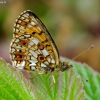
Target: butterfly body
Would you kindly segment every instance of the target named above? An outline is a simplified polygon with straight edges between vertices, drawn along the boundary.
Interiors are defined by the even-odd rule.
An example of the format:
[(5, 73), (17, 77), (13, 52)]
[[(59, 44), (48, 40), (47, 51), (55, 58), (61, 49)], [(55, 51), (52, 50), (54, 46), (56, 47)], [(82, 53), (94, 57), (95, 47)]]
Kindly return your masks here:
[(28, 10), (24, 12), (17, 18), (17, 19), (14, 25), (14, 30), (13, 39), (10, 46), (10, 58), (12, 62), (13, 66), (17, 67), (19, 69), (23, 69), (31, 71), (38, 71), (39, 73), (43, 72), (44, 73), (48, 73), (60, 71), (63, 71), (67, 69), (73, 67), (67, 63), (63, 62), (60, 61), (59, 56), (58, 50), (50, 34), (43, 23), (42, 22), (34, 13)]

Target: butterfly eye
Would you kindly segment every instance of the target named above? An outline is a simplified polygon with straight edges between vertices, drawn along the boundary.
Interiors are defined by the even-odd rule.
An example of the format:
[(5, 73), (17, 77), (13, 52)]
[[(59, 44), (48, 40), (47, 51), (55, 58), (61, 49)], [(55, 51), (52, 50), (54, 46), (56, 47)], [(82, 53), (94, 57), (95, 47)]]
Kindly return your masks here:
[(69, 69), (74, 66), (67, 64), (69, 63), (63, 62), (62, 65), (61, 71), (64, 71)]
[(65, 71), (67, 68), (67, 66), (63, 65), (61, 69), (61, 71)]

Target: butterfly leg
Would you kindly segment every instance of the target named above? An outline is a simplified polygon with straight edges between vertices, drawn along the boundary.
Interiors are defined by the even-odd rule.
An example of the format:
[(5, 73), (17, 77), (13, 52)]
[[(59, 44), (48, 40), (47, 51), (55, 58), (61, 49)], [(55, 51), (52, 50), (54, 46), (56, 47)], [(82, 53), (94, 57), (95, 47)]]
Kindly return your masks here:
[(52, 77), (54, 84), (56, 83), (55, 79), (53, 74), (52, 73)]
[(46, 93), (48, 93), (48, 92), (53, 86), (56, 82), (54, 77), (53, 73), (51, 73), (52, 75), (53, 84), (47, 89)]
[(36, 75), (31, 77), (30, 79), (32, 79), (36, 77), (41, 75), (46, 74), (46, 72), (42, 72), (37, 74)]

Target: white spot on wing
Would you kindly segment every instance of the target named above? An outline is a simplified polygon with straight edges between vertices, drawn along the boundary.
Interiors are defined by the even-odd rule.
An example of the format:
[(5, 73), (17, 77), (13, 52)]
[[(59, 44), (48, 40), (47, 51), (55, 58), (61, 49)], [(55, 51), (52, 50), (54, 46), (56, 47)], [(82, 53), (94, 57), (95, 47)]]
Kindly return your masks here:
[(51, 61), (51, 58), (47, 58), (47, 60), (50, 64)]
[(38, 24), (35, 18), (33, 16), (32, 21), (36, 24)]
[(19, 28), (20, 25), (18, 23), (17, 25), (15, 24), (13, 25)]
[(30, 35), (26, 34), (28, 35), (23, 35), (26, 37), (30, 37)]
[(31, 69), (33, 70), (37, 69), (35, 67), (31, 66)]
[(12, 64), (14, 67), (16, 66), (17, 62), (15, 61), (13, 61)]
[(40, 41), (36, 38), (35, 37), (32, 41), (36, 44), (40, 43), (38, 42)]
[(20, 17), (20, 19), (24, 20), (25, 18), (24, 17)]
[(19, 39), (16, 39), (15, 42), (19, 42)]
[(19, 32), (19, 30), (17, 29), (15, 29), (15, 32)]
[(18, 45), (15, 43), (11, 46), (14, 47)]
[(16, 25), (16, 23), (14, 23), (14, 28)]
[(55, 61), (52, 57), (51, 63), (55, 63)]
[(42, 53), (42, 52), (39, 48), (38, 51), (41, 55)]
[(15, 50), (13, 47), (11, 50), (12, 54)]
[(36, 59), (38, 55), (36, 54), (38, 53), (33, 52), (35, 51), (29, 50), (30, 54), (31, 53)]
[(29, 28), (33, 28), (32, 27), (29, 23), (27, 27)]
[(30, 63), (37, 63), (39, 61), (35, 60), (29, 60)]
[(35, 44), (34, 43), (33, 41), (29, 41), (31, 42), (29, 43), (31, 46)]
[(31, 56), (31, 60), (38, 60), (33, 56)]
[[(19, 21), (18, 20), (17, 18), (15, 22)], [(19, 15), (18, 19), (20, 17)]]
[(17, 64), (16, 68), (17, 67), (19, 69), (24, 69), (25, 64), (25, 60), (24, 62), (23, 60), (21, 64)]
[(16, 22), (21, 23), (23, 21), (19, 20), (16, 20)]
[(19, 39), (24, 39), (24, 36), (20, 36)]
[(12, 59), (16, 58), (15, 57), (15, 55), (12, 55)]
[(30, 14), (24, 14), (23, 16), (27, 18), (29, 15)]
[(36, 63), (39, 61), (30, 60), (29, 61), (31, 64), (28, 66), (36, 66)]
[(29, 19), (25, 19), (24, 21), (29, 22)]
[(28, 12), (26, 15), (29, 16)]
[(43, 49), (42, 52), (45, 57), (48, 55), (49, 55), (49, 54), (46, 49)]
[(50, 64), (46, 61), (45, 60), (44, 64), (48, 65)]
[(48, 67), (43, 63), (41, 63), (41, 67)]
[(35, 25), (37, 25), (33, 22), (29, 23), (34, 26)]
[(38, 54), (41, 54), (38, 50), (34, 51)]
[(20, 26), (19, 30), (23, 30), (26, 29), (22, 26)]
[(15, 32), (15, 28), (13, 28), (13, 32)]

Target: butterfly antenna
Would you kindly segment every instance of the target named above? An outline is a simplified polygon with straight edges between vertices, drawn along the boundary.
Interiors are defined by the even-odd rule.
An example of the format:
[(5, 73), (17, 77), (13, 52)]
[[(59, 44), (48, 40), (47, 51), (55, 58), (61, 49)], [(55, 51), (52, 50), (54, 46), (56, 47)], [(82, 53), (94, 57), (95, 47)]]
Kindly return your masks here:
[(72, 59), (71, 61), (72, 61), (85, 53), (94, 47), (94, 45), (91, 45), (88, 49), (84, 51), (80, 54)]
[[(75, 60), (77, 58), (88, 51), (94, 47), (94, 45), (91, 45), (88, 49), (84, 51), (80, 54), (72, 59), (71, 61)], [(81, 75), (73, 68), (80, 76), (81, 78), (85, 79), (86, 83), (87, 82), (89, 81), (83, 77), (81, 76), (83, 75)]]
[(85, 78), (75, 70), (74, 66), (73, 68), (77, 74), (79, 74), (81, 78), (85, 80), (87, 83), (89, 80)]

